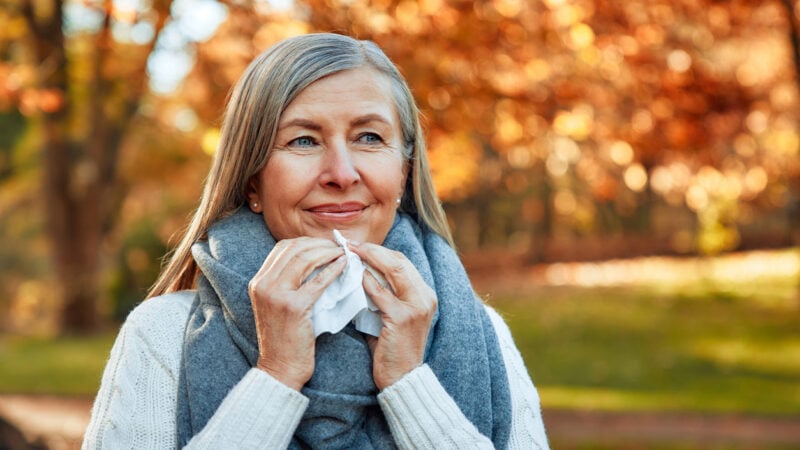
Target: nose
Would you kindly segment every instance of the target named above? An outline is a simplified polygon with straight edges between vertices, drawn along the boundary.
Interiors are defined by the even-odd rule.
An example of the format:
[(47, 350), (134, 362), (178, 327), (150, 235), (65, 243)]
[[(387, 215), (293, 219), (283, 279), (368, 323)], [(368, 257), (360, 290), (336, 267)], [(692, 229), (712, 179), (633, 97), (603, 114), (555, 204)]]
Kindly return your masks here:
[(359, 182), (360, 176), (350, 151), (345, 144), (338, 144), (326, 148), (320, 181), (324, 186), (340, 189), (345, 189)]

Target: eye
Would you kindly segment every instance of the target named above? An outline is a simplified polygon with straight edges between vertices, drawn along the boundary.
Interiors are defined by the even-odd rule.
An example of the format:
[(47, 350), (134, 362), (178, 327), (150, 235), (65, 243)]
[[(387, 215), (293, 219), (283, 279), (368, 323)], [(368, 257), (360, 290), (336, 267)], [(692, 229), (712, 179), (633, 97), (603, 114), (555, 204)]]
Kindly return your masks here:
[(317, 144), (314, 138), (307, 136), (303, 136), (294, 139), (289, 142), (287, 146), (294, 147), (311, 147)]
[(378, 134), (369, 132), (361, 134), (358, 138), (357, 142), (365, 144), (375, 144), (382, 143), (383, 139)]

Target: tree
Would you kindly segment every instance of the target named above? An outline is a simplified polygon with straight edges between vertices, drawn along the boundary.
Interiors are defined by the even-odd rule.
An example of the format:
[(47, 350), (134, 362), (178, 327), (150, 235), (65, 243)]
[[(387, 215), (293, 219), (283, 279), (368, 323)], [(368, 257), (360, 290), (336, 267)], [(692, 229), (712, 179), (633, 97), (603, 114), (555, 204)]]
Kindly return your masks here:
[[(774, 1), (669, 1), (545, 0), (533, 2), (479, 0), (474, 2), (435, 0), (421, 2), (352, 0), (340, 1), (307, 0), (309, 22), (315, 30), (338, 30), (378, 42), (404, 71), (429, 121), (431, 156), (440, 193), (452, 210), (474, 210), (480, 218), (478, 236), (493, 236), (501, 242), (527, 229), (534, 232), (531, 243), (551, 238), (540, 231), (549, 229), (563, 237), (609, 233), (652, 233), (660, 218), (694, 217), (694, 240), (674, 248), (711, 254), (738, 247), (740, 208), (767, 211), (785, 201), (776, 192), (788, 182), (779, 167), (797, 167), (786, 155), (796, 152), (784, 111), (786, 74), (780, 42), (785, 24)], [(669, 242), (686, 224), (672, 221), (652, 243), (666, 243), (650, 251), (670, 251)], [(482, 199), (488, 195), (493, 199), (489, 208)], [(478, 245), (491, 244), (491, 239), (479, 239)], [(501, 206), (511, 201), (517, 208)]]
[[(800, 92), (800, 25), (798, 25), (797, 11), (800, 11), (800, 5), (792, 0), (781, 0), (781, 3), (785, 9), (788, 25), (788, 39), (791, 44), (792, 52), (792, 59), (794, 63), (794, 74), (798, 92)], [(798, 166), (794, 166), (794, 172), (789, 174), (790, 180), (789, 185), (793, 200), (788, 211), (789, 219), (789, 225), (792, 235), (791, 237), (795, 246), (800, 248), (800, 170)], [(795, 118), (800, 120), (800, 111), (795, 111)], [(798, 283), (798, 300), (800, 300), (800, 283)]]
[[(102, 245), (113, 224), (121, 193), (117, 187), (119, 151), (123, 140), (148, 89), (147, 60), (169, 15), (170, 0), (155, 0), (147, 12), (127, 9), (109, 0), (80, 4), (86, 14), (96, 19), (97, 24), (87, 29), (67, 31), (64, 0), (37, 1), (19, 0), (7, 5), (5, 13), (12, 18), (22, 18), (27, 26), (23, 41), (29, 52), (12, 62), (18, 67), (27, 66), (33, 75), (19, 91), (20, 107), (25, 109), (30, 125), (41, 129), (42, 196), (57, 283), (57, 291), (63, 305), (62, 326), (65, 331), (90, 331), (98, 325), (99, 274), (102, 267)], [(137, 24), (148, 24), (153, 34), (147, 42), (140, 44), (114, 40), (111, 27), (129, 27)]]

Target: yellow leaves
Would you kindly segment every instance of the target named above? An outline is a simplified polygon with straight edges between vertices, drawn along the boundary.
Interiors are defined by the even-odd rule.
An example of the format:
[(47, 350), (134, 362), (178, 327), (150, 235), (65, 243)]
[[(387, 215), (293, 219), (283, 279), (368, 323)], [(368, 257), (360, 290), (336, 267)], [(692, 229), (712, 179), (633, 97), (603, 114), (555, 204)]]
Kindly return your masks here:
[(550, 175), (557, 178), (566, 175), (570, 165), (576, 163), (580, 158), (580, 149), (574, 140), (564, 137), (555, 137), (551, 143), (551, 151), (547, 157), (545, 164), (547, 170)]
[(5, 330), (29, 335), (48, 336), (54, 335), (57, 329), (57, 313), (59, 305), (57, 294), (54, 290), (52, 283), (36, 280), (28, 280), (21, 283), (17, 289), (14, 297), (10, 300), (3, 325), (7, 327)]
[(465, 133), (436, 133), (430, 137), (429, 158), (430, 164), (437, 192), (442, 199), (453, 201), (465, 198), (475, 191), (481, 153), (481, 147)]
[(738, 82), (745, 87), (754, 87), (765, 86), (775, 81), (784, 69), (786, 60), (790, 58), (788, 43), (782, 35), (767, 36), (755, 41), (740, 42), (735, 49), (736, 53), (729, 58), (736, 61), (735, 75)]
[(550, 64), (546, 60), (540, 59), (533, 59), (525, 64), (524, 71), (530, 82), (541, 82), (549, 78), (552, 72)]
[(134, 4), (122, 1), (111, 2), (110, 11), (111, 15), (116, 21), (124, 23), (132, 24), (136, 22), (138, 14), (138, 12)]
[(579, 140), (585, 140), (592, 132), (594, 124), (594, 113), (593, 108), (589, 105), (584, 104), (576, 107), (570, 111), (559, 111), (553, 121), (553, 129), (557, 134), (570, 137)]
[(647, 185), (648, 179), (647, 173), (644, 167), (638, 163), (634, 163), (626, 168), (623, 174), (623, 181), (628, 188), (635, 192), (640, 192), (644, 191)]
[(420, 17), (419, 5), (415, 1), (405, 0), (398, 4), (395, 10), (395, 17), (398, 27), (409, 34), (418, 34), (424, 27)]
[(563, 6), (567, 4), (567, 0), (544, 0), (544, 3), (548, 8), (553, 9)]
[(275, 23), (270, 23), (260, 27), (253, 37), (253, 41), (258, 49), (264, 49), (281, 40), (290, 37), (305, 34), (309, 32), (309, 27), (308, 23), (302, 21), (286, 18)]
[(506, 112), (500, 111), (495, 118), (495, 141), (500, 148), (505, 147), (518, 141), (523, 138), (523, 126), (514, 116)]
[(28, 30), (25, 20), (22, 16), (15, 16), (0, 14), (0, 30), (2, 30), (2, 36), (0, 36), (0, 42), (5, 40), (14, 41), (22, 38)]
[(788, 128), (777, 128), (771, 130), (765, 135), (764, 146), (773, 156), (780, 156), (793, 157), (797, 155), (800, 147), (800, 137), (795, 130)]
[[(555, 28), (567, 28), (584, 20), (590, 15), (590, 12), (582, 6), (578, 5), (571, 5), (564, 2), (558, 2), (559, 4), (550, 7), (552, 11), (550, 17), (552, 24)], [(545, 2), (548, 3), (556, 3), (554, 2)]]
[(678, 49), (670, 52), (667, 58), (667, 65), (670, 70), (677, 72), (685, 72), (690, 68), (692, 63), (692, 59), (690, 55), (684, 50)]
[(506, 158), (512, 168), (519, 169), (527, 169), (533, 166), (535, 159), (535, 149), (528, 146), (519, 145), (511, 148), (507, 153)]
[(634, 153), (632, 146), (627, 142), (619, 140), (612, 143), (608, 148), (608, 156), (611, 161), (620, 166), (625, 166), (629, 164), (633, 161)]
[(760, 166), (749, 168), (743, 178), (743, 192), (745, 199), (751, 199), (758, 195), (767, 187), (768, 179), (768, 175), (764, 168)]
[(569, 47), (574, 50), (580, 50), (592, 46), (595, 40), (595, 34), (592, 28), (588, 25), (584, 23), (578, 23), (570, 26), (568, 36), (566, 42)]
[(392, 31), (395, 22), (392, 17), (387, 14), (383, 12), (375, 12), (370, 14), (370, 18), (365, 22), (365, 26), (369, 28), (373, 33), (379, 34), (386, 34)]
[(638, 26), (635, 31), (635, 35), (638, 42), (643, 45), (656, 47), (660, 46), (664, 43), (666, 36), (666, 32), (663, 27), (657, 24), (653, 24), (651, 23)]
[(204, 153), (212, 157), (216, 152), (220, 139), (221, 134), (219, 128), (210, 128), (205, 131), (202, 137), (201, 142), (201, 147)]
[(418, 3), (419, 9), (421, 13), (430, 16), (436, 15), (441, 11), (444, 6), (444, 0), (419, 0)]
[(507, 18), (512, 18), (517, 16), (521, 11), (523, 7), (523, 0), (493, 0), (493, 5), (497, 12), (503, 16)]
[(491, 65), (487, 65), (487, 70), (483, 71), (485, 76), (493, 88), (504, 95), (513, 96), (522, 94), (528, 89), (529, 85), (527, 74), (510, 56), (504, 54), (500, 54), (495, 57), (495, 63)]

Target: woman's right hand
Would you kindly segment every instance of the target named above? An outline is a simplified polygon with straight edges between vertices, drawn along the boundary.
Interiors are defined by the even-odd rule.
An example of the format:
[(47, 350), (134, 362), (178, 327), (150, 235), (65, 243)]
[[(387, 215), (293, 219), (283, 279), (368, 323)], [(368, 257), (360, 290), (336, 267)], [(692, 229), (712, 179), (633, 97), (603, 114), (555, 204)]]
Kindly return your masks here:
[[(270, 253), (257, 273), (249, 283), (248, 288), (255, 319), (259, 350), (258, 367), (286, 385), (299, 391), (313, 374), (315, 361), (315, 338), (311, 318), (313, 305), (325, 290), (342, 272), (346, 264), (343, 249), (330, 240), (318, 238), (301, 237), (279, 241)], [(308, 280), (312, 272), (322, 267), (320, 271)]]

